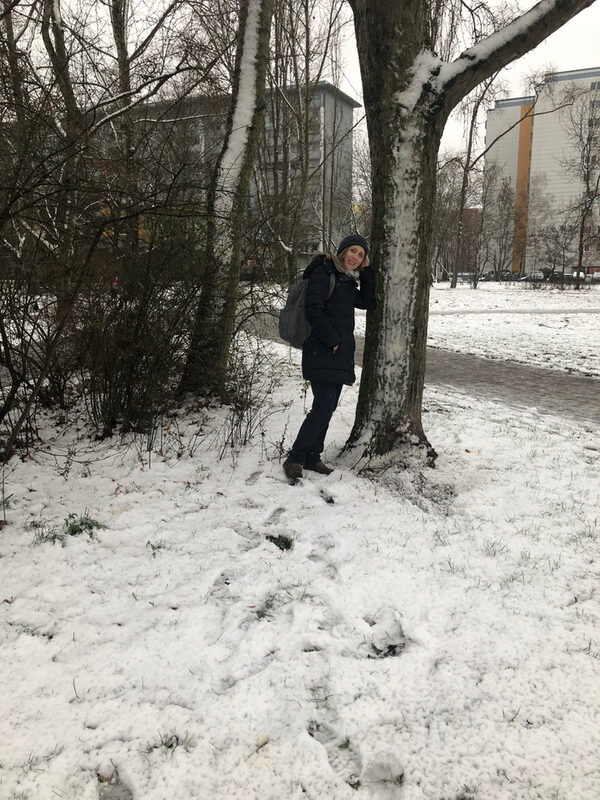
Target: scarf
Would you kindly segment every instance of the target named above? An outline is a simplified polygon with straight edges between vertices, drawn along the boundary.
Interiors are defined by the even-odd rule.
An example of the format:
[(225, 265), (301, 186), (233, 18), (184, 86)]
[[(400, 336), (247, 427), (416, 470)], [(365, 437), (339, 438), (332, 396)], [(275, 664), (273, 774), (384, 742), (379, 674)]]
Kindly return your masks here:
[(327, 252), (323, 254), (324, 256), (332, 261), (337, 271), (344, 275), (350, 276), (354, 281), (358, 282), (359, 278), (359, 270), (350, 270), (346, 269), (341, 261), (337, 255)]

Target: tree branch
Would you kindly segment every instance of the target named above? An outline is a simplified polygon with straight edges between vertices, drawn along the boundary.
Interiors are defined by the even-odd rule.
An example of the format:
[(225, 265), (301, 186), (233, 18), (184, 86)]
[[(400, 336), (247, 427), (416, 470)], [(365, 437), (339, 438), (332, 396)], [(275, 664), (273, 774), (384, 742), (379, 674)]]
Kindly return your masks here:
[(161, 29), (169, 15), (184, 1), (182, 0), (176, 0), (170, 3), (154, 26), (142, 42), (129, 57), (129, 63), (131, 64), (143, 54), (150, 44), (156, 35)]
[(496, 72), (534, 48), (577, 14), (592, 4), (595, 0), (541, 0), (535, 6), (501, 29), (465, 51), (452, 63), (442, 65), (436, 81), (441, 91), (445, 113), (449, 114), (457, 103), (480, 83)]
[(7, 17), (11, 12), (22, 0), (12, 0), (12, 2), (8, 2), (5, 0), (4, 5), (4, 10), (0, 14), (0, 21)]

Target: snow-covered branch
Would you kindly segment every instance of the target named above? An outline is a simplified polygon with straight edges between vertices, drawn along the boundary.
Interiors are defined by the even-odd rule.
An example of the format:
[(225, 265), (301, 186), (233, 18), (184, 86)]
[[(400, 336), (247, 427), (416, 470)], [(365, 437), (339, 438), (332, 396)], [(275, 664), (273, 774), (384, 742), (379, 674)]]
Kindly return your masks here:
[(215, 212), (225, 217), (229, 216), (229, 206), (238, 184), (249, 132), (254, 119), (257, 99), (257, 88), (256, 84), (261, 6), (260, 0), (249, 0), (239, 67), (239, 84), (234, 106), (230, 135), (219, 165), (219, 175), (218, 184), (224, 193), (218, 195)]
[(443, 97), (445, 110), (448, 114), (456, 104), (481, 82), (516, 59), (532, 49), (581, 11), (590, 6), (595, 0), (542, 0), (536, 5), (500, 30), (495, 32), (480, 42), (467, 49), (451, 63), (442, 65), (433, 83)]

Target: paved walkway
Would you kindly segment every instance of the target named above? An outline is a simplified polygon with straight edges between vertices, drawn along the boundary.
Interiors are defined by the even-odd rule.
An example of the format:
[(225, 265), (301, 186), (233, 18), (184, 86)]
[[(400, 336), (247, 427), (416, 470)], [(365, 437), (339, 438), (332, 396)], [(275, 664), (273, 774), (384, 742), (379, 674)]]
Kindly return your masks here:
[(475, 396), (497, 401), (520, 408), (535, 409), (542, 414), (553, 414), (600, 427), (600, 380), (579, 375), (529, 366), (513, 362), (493, 360), (439, 349), (427, 348), (426, 384), (443, 385)]
[[(448, 387), (481, 398), (493, 400), (522, 409), (534, 409), (543, 414), (551, 414), (579, 421), (592, 426), (600, 426), (600, 379), (524, 365), (513, 362), (494, 360), (433, 348), (427, 348), (426, 384)], [(279, 341), (275, 317), (271, 317), (262, 334)], [(363, 338), (356, 337), (357, 348), (356, 359), (358, 364), (362, 364)]]
[[(542, 414), (552, 414), (600, 426), (600, 380), (558, 371), (535, 367), (508, 361), (493, 360), (452, 351), (427, 347), (426, 384), (445, 386), (469, 394), (524, 409), (535, 409)], [(363, 340), (356, 336), (357, 349), (356, 354), (357, 363), (362, 364)]]

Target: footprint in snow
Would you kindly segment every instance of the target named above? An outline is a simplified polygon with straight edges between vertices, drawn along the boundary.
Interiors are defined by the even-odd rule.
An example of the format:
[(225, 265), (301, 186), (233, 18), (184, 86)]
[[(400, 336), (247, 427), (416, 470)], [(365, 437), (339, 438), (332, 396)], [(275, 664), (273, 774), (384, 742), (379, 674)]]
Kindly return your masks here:
[(262, 535), (256, 531), (248, 524), (235, 528), (235, 532), (242, 538), (243, 542), (241, 548), (244, 552), (258, 547), (262, 542)]
[(333, 580), (338, 575), (338, 569), (335, 563), (326, 559), (323, 554), (317, 551), (312, 551), (307, 558), (312, 562), (321, 566), (322, 566), (324, 573), (328, 578)]
[(218, 577), (214, 581), (207, 595), (220, 600), (232, 598), (232, 593), (231, 584), (235, 582), (238, 576), (235, 571), (225, 571), (220, 573)]
[(120, 782), (116, 782), (114, 783), (101, 783), (98, 790), (98, 796), (99, 800), (133, 800), (133, 795), (130, 789), (124, 784)]
[(276, 507), (271, 513), (267, 519), (265, 523), (266, 524), (270, 525), (278, 523), (283, 515), (285, 514), (286, 509), (282, 507)]
[(309, 724), (308, 731), (309, 735), (321, 744), (325, 750), (330, 765), (335, 774), (351, 787), (357, 789), (361, 785), (360, 777), (362, 770), (362, 766), (359, 754), (355, 749), (349, 739), (338, 734), (334, 727), (328, 724), (314, 721)]
[(362, 756), (359, 748), (346, 736), (341, 736), (331, 724), (313, 721), (309, 725), (308, 734), (321, 744), (325, 750), (330, 765), (334, 773), (353, 789), (379, 784), (377, 797), (398, 799), (398, 789), (404, 782), (404, 766), (401, 759), (394, 753), (379, 749), (369, 752), (368, 745), (366, 758)]
[(224, 693), (230, 690), (239, 682), (251, 678), (265, 670), (275, 658), (276, 652), (273, 650), (268, 652), (263, 656), (259, 658), (246, 658), (235, 652), (228, 661), (240, 661), (237, 665), (234, 663), (230, 672), (221, 679), (219, 686), (218, 693)]
[(321, 489), (319, 493), (321, 498), (327, 503), (330, 504), (335, 504), (335, 500), (333, 496), (330, 493), (323, 489)]

